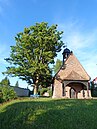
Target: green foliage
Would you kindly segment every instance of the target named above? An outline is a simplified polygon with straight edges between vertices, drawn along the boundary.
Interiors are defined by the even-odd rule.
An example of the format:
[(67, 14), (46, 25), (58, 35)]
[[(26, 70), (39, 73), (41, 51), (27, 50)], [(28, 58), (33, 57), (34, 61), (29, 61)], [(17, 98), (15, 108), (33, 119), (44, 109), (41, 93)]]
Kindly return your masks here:
[(92, 91), (91, 93), (92, 97), (97, 97), (97, 87), (93, 90)]
[(45, 88), (40, 88), (38, 91), (41, 96), (46, 92), (49, 93), (49, 96), (52, 96), (52, 89), (49, 87)]
[(47, 92), (48, 92), (50, 97), (52, 97), (52, 88), (49, 88)]
[(4, 102), (3, 101), (3, 97), (2, 90), (0, 90), (0, 103)]
[(18, 33), (16, 37), (15, 36), (16, 44), (15, 46), (11, 46), (11, 50), (10, 57), (5, 59), (10, 65), (10, 67), (7, 67), (7, 71), (2, 73), (9, 75), (10, 75), (13, 77), (17, 76), (21, 79), (26, 81), (29, 84), (35, 84), (38, 88), (38, 84), (39, 86), (41, 82), (42, 84), (40, 85), (46, 85), (46, 81), (50, 79), (51, 77), (52, 72), (50, 68), (49, 69), (49, 64), (53, 64), (54, 63), (54, 59), (57, 55), (57, 52), (60, 52), (63, 45), (63, 43), (61, 40), (61, 36), (63, 32), (61, 32), (57, 31), (57, 25), (48, 26), (48, 23), (43, 22), (41, 23), (36, 23), (36, 25), (24, 29), (24, 32)]
[(91, 93), (92, 97), (97, 97), (97, 84), (94, 84), (93, 80), (91, 83), (90, 81), (90, 85)]
[(62, 65), (62, 61), (59, 59), (57, 59), (56, 64), (54, 66), (54, 73), (57, 73), (60, 68)]
[(11, 100), (16, 98), (17, 97), (15, 92), (13, 88), (9, 86), (1, 86), (0, 89), (0, 102), (3, 102)]
[(10, 86), (10, 82), (8, 78), (6, 77), (3, 79), (2, 80), (0, 83), (0, 86)]
[(42, 88), (37, 91), (39, 91), (41, 96), (46, 92), (48, 91), (48, 88)]
[(3, 79), (2, 80), (0, 83), (0, 103), (3, 102), (11, 100), (15, 98), (16, 98), (16, 94), (13, 88), (11, 87), (10, 86), (10, 82), (8, 78), (6, 77)]
[(2, 105), (0, 105), (0, 129), (96, 129), (97, 127), (97, 100), (80, 100), (74, 99), (76, 100), (68, 99), (52, 99), (48, 98), (50, 99), (30, 99), (30, 101), (26, 99), (20, 100), (15, 100), (9, 103), (6, 103)]

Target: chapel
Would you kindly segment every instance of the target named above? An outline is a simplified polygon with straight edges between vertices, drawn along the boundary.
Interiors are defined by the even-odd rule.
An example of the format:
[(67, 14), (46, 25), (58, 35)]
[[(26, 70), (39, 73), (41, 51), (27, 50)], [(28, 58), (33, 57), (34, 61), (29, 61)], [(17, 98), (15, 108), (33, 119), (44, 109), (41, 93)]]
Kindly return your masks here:
[(90, 98), (91, 96), (91, 92), (89, 88), (89, 83), (90, 77), (81, 64), (72, 51), (71, 51), (67, 48), (65, 48), (62, 54), (63, 58), (63, 63), (59, 70), (55, 75), (53, 81), (53, 96), (51, 97), (56, 98), (76, 98), (80, 99), (85, 98)]

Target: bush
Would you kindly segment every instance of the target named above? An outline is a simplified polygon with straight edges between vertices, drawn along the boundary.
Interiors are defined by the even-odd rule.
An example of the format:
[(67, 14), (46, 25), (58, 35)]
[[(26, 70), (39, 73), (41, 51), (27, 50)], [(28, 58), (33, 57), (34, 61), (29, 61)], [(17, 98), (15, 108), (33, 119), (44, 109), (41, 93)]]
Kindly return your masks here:
[(51, 88), (46, 92), (48, 92), (50, 97), (52, 96), (52, 89)]
[(39, 89), (40, 96), (41, 95), (42, 95), (49, 90), (47, 89), (49, 88), (41, 88), (43, 89)]
[(93, 89), (92, 88), (91, 93), (92, 97), (97, 97), (97, 88)]
[(11, 100), (16, 98), (16, 93), (13, 88), (12, 88), (9, 86), (1, 86), (0, 89), (1, 93), (0, 91), (0, 102), (3, 102)]
[(52, 89), (48, 87), (49, 88), (43, 88), (39, 89), (39, 94), (42, 96), (45, 92), (49, 93), (49, 96), (52, 96)]
[(95, 85), (93, 81), (91, 82), (90, 83), (90, 88), (92, 97), (97, 97), (97, 88), (96, 83)]

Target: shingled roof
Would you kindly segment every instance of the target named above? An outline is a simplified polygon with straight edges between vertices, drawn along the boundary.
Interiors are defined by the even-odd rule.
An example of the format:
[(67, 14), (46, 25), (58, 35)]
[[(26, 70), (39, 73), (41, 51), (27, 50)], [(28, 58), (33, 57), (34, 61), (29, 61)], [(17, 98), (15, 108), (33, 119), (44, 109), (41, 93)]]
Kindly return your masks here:
[(81, 64), (72, 52), (65, 61), (64, 64), (60, 69), (55, 76), (56, 77), (58, 77), (62, 80), (82, 80), (86, 81), (90, 80), (90, 77), (85, 70)]

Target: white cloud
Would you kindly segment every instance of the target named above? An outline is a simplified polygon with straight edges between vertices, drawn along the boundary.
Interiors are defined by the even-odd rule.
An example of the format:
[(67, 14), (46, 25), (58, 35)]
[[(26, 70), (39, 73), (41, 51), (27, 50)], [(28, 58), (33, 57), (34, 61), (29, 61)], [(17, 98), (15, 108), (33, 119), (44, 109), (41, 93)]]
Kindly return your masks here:
[(93, 28), (93, 29), (87, 32), (86, 33), (85, 26), (81, 24), (79, 23), (81, 22), (76, 21), (74, 22), (70, 22), (66, 23), (58, 24), (59, 26), (59, 30), (63, 30), (64, 31), (63, 40), (65, 44), (67, 41), (67, 47), (71, 49), (77, 57), (83, 66), (91, 77), (92, 79), (96, 77), (97, 75), (97, 48), (96, 49), (97, 41), (97, 28)]
[(7, 46), (3, 43), (4, 44), (0, 43), (0, 49), (1, 47), (0, 51), (0, 55), (4, 53), (5, 52), (7, 51), (5, 51), (7, 48)]
[(0, 64), (5, 65), (8, 63), (3, 59), (6, 58), (9, 56), (9, 50), (7, 46), (5, 46), (7, 45), (3, 43), (2, 45), (0, 42), (0, 49), (1, 47), (0, 52)]
[[(10, 65), (3, 59), (9, 57), (10, 50), (6, 44), (5, 43), (1, 43), (0, 41), (0, 49), (1, 47), (0, 52), (0, 81), (6, 76), (2, 75), (2, 72), (6, 71), (6, 67)], [(10, 81), (12, 86), (14, 86), (17, 80), (19, 81), (19, 86), (25, 88), (27, 88), (28, 84), (24, 81), (21, 80), (17, 77), (9, 77)]]
[(63, 23), (61, 24), (57, 24), (59, 25), (59, 29), (64, 31), (63, 40), (65, 42), (67, 42), (68, 47), (70, 47), (74, 49), (75, 50), (86, 48), (90, 46), (90, 45), (94, 45), (96, 43), (97, 39), (97, 28), (95, 28), (89, 32), (85, 32), (84, 27), (84, 25), (79, 25), (81, 24), (77, 21), (73, 22), (65, 23), (63, 25)]

